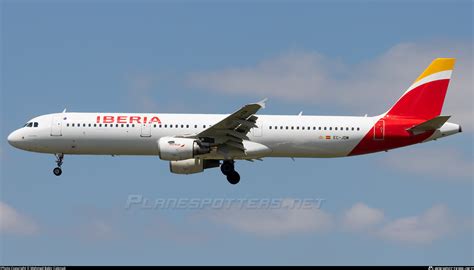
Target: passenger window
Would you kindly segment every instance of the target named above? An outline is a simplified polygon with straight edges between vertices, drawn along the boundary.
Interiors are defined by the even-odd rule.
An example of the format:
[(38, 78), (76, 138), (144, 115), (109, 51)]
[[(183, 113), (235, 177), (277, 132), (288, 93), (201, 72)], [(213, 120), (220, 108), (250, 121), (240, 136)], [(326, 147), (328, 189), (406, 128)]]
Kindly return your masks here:
[(197, 128), (197, 125), (195, 125), (194, 128)]
[(358, 131), (361, 129), (358, 127), (357, 130)]
[(320, 130), (321, 130), (321, 127), (317, 128)]
[(174, 126), (177, 128), (180, 126), (176, 125)]
[(38, 127), (38, 122), (34, 122), (34, 127)]
[(286, 126), (287, 131), (288, 130), (288, 126)]
[(97, 124), (94, 124), (94, 127), (97, 127)]
[(99, 127), (102, 127), (102, 124), (99, 124)]
[(184, 128), (184, 125), (181, 125), (181, 128)]
[(336, 132), (338, 129), (336, 126), (335, 128)]
[(269, 126), (270, 131), (272, 128), (272, 126)]
[(166, 125), (165, 123), (164, 128), (167, 128), (167, 124)]
[(186, 125), (186, 128), (189, 128), (189, 125)]
[(302, 130), (305, 130), (305, 127), (302, 127)]
[(89, 122), (88, 126), (91, 127), (92, 126)]
[(299, 126), (297, 126), (296, 129), (299, 130)]
[(119, 127), (119, 124), (116, 124), (116, 127)]
[(324, 127), (324, 130), (327, 130), (327, 127)]
[(126, 124), (126, 127), (129, 128), (129, 124)]
[(135, 124), (132, 124), (132, 127), (135, 127)]
[(68, 122), (66, 126), (69, 127), (70, 126)]
[(154, 124), (154, 128), (158, 127), (156, 126), (158, 125)]
[(332, 127), (329, 127), (329, 130), (332, 130)]
[(83, 127), (86, 127), (86, 124), (84, 122)]
[(72, 127), (75, 127), (75, 125), (76, 124), (72, 123)]
[[(122, 129), (124, 126), (124, 124), (121, 124)], [(155, 126), (156, 128), (156, 125)]]

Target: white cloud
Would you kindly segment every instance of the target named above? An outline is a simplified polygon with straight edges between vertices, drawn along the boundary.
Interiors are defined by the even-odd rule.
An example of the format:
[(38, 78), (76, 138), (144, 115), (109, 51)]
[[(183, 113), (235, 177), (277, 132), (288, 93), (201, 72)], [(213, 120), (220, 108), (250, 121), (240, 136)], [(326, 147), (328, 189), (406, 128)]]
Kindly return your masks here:
[(371, 208), (365, 204), (359, 202), (354, 205), (343, 214), (342, 222), (342, 226), (346, 229), (354, 231), (365, 230), (373, 228), (375, 225), (379, 224), (383, 221), (384, 217), (384, 212), (378, 209)]
[(38, 227), (33, 220), (20, 213), (15, 209), (4, 202), (0, 202), (0, 233), (22, 235), (32, 235), (38, 232)]
[(377, 232), (378, 237), (392, 241), (413, 244), (428, 244), (442, 237), (446, 236), (457, 229), (456, 224), (453, 218), (449, 213), (447, 207), (443, 205), (435, 205), (424, 213), (418, 216), (405, 217), (397, 219), (388, 223)]
[(397, 170), (400, 170), (420, 175), (420, 177), (432, 179), (430, 178), (435, 175), (437, 179), (443, 179), (449, 181), (456, 179), (464, 179), (473, 180), (474, 170), (474, 164), (472, 158), (470, 159), (463, 156), (459, 150), (448, 148), (424, 149), (416, 149), (408, 148), (395, 151), (390, 155), (384, 156), (382, 160), (382, 163)]
[[(301, 207), (284, 207), (276, 209), (259, 209), (231, 207), (227, 209), (211, 210), (208, 216), (215, 223), (227, 225), (237, 230), (262, 236), (275, 236), (296, 233), (303, 233), (323, 231), (330, 229), (332, 222), (332, 217), (327, 213), (316, 207), (311, 207), (305, 208)], [(295, 204), (295, 199), (285, 199), (282, 205), (290, 206)]]
[[(307, 234), (332, 231), (348, 232), (360, 234), (402, 244), (417, 245), (429, 244), (437, 240), (467, 229), (470, 231), (474, 230), (472, 221), (468, 222), (451, 214), (448, 208), (444, 205), (436, 205), (419, 215), (389, 219), (382, 209), (372, 208), (360, 201), (341, 214), (339, 218), (334, 219), (333, 215), (316, 208), (293, 208), (265, 209), (253, 209), (232, 207), (228, 209), (217, 209), (209, 210), (205, 213), (204, 217), (216, 224), (225, 225), (235, 230), (260, 236), (271, 237), (293, 234)], [(297, 200), (291, 199), (286, 199), (286, 205), (292, 205)]]
[(331, 104), (335, 106), (346, 107), (357, 113), (368, 113), (374, 115), (384, 112), (393, 104), (434, 58), (441, 57), (457, 57), (457, 64), (446, 100), (444, 113), (453, 115), (452, 121), (458, 121), (468, 130), (472, 130), (473, 100), (472, 86), (473, 82), (472, 43), (454, 42), (432, 42), (419, 44), (411, 43), (404, 43), (396, 45), (378, 57), (354, 64), (347, 64), (336, 59), (329, 58), (316, 52), (290, 52), (271, 59), (263, 60), (255, 66), (243, 67), (234, 67), (213, 71), (196, 72), (190, 75), (188, 81), (193, 86), (221, 93), (274, 98), (323, 105)]

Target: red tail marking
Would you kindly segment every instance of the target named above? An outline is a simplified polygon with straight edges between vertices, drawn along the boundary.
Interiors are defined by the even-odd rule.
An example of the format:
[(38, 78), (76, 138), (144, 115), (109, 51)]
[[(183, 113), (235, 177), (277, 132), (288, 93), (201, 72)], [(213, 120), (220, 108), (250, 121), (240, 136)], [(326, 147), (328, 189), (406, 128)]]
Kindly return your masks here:
[(447, 90), (450, 79), (448, 79), (434, 81), (421, 85), (411, 90), (403, 96), (400, 99), (390, 110), (387, 114), (390, 116), (397, 116), (415, 118), (428, 120), (440, 115)]

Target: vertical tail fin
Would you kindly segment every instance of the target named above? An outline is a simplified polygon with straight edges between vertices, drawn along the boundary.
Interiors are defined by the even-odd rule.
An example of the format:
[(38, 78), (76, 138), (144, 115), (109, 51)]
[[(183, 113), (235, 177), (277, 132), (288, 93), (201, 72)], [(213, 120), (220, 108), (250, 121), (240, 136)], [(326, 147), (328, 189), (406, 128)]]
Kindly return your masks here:
[(430, 119), (440, 115), (447, 90), (455, 62), (455, 58), (436, 58), (428, 67), (415, 81), (386, 114), (388, 116), (398, 116), (425, 119)]

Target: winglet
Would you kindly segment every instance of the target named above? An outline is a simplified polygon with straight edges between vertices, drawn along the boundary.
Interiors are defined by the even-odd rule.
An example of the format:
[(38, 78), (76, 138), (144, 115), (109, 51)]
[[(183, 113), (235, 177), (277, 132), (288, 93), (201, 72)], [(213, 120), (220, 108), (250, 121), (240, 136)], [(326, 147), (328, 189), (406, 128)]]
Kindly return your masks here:
[(268, 99), (269, 98), (264, 98), (264, 99), (256, 103), (257, 104), (263, 108), (264, 109), (266, 105), (265, 103)]

